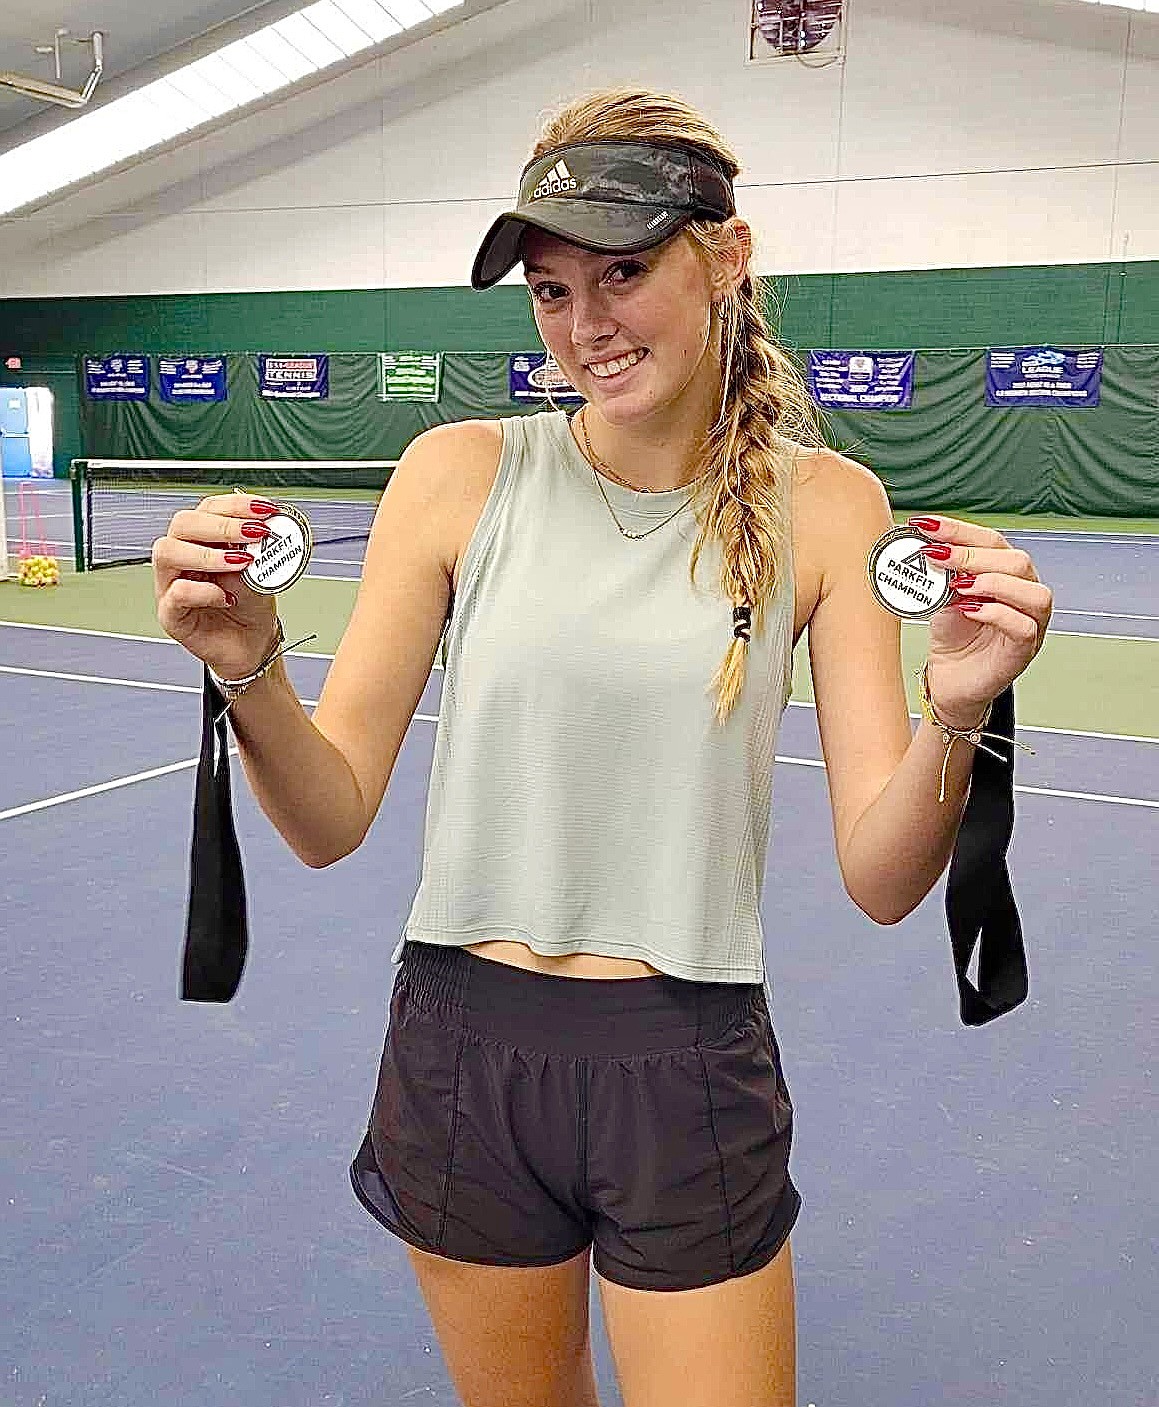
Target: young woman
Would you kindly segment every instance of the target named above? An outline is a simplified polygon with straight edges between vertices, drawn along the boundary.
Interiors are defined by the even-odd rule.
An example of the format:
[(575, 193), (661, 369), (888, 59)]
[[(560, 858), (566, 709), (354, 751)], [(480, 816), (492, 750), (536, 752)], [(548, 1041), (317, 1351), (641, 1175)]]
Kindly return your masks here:
[[(766, 328), (750, 266), (751, 230), (734, 212), (736, 160), (716, 131), (682, 101), (618, 89), (576, 102), (548, 123), (522, 180), (518, 205), (488, 231), (472, 279), (485, 288), (522, 261), (542, 342), (586, 401), (581, 411), (447, 425), (416, 438), (399, 463), (376, 517), (357, 604), (311, 721), (276, 660), (230, 706), (246, 774), (264, 811), (307, 865), (326, 866), (359, 846), (377, 811), (442, 637), (446, 674), (432, 772), (421, 883), (407, 924), (370, 1129), (351, 1170), (356, 1192), (373, 1215), (406, 1242), (452, 1376), (467, 1407), (596, 1407), (587, 1319), (592, 1263), (626, 1407), (785, 1407), (795, 1401), (794, 1299), (789, 1236), (801, 1203), (787, 1170), (793, 1116), (766, 1004), (760, 913), (776, 728), (790, 690), (792, 646), (806, 627), (841, 872), (851, 898), (878, 923), (893, 924), (917, 906), (947, 865), (964, 805), (974, 748), (946, 745), (930, 720), (910, 728), (899, 662), (899, 625), (870, 596), (866, 553), (892, 522), (884, 490), (868, 470), (824, 448), (807, 389)], [(984, 527), (924, 518), (932, 559), (956, 571), (956, 599), (931, 620), (927, 676), (933, 711), (949, 727), (970, 730), (1040, 648), (1052, 603), (1029, 558)], [(238, 585), (238, 549), (259, 538), (266, 505), (229, 493), (178, 514), (153, 553), (161, 624), (228, 685), (268, 664), (280, 639), (273, 602)]]

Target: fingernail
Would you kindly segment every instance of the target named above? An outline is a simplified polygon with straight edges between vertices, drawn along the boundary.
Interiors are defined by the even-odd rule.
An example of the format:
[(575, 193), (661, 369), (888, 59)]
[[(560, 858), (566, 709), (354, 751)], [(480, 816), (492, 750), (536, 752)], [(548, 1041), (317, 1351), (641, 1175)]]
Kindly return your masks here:
[(226, 606), (233, 607), (238, 604), (238, 598), (234, 593), (226, 591), (225, 594)]
[(270, 516), (280, 511), (276, 505), (262, 500), (253, 500), (250, 505), (250, 509), (252, 513), (260, 517)]
[(975, 612), (981, 609), (985, 603), (980, 601), (960, 601), (952, 603), (954, 609), (964, 612)]
[(933, 559), (941, 561), (946, 560), (951, 556), (952, 548), (945, 544), (933, 544), (920, 548), (921, 552), (926, 556)]
[(957, 573), (952, 576), (951, 581), (951, 585), (956, 589), (967, 589), (973, 587), (976, 581), (976, 575), (972, 573)]
[(938, 518), (920, 516), (911, 518), (907, 520), (907, 525), (912, 526), (924, 531), (937, 531), (942, 524)]
[(254, 560), (253, 556), (247, 553), (239, 552), (225, 552), (225, 561), (230, 564), (243, 565), (251, 565)]
[(242, 524), (241, 531), (242, 535), (249, 539), (260, 539), (270, 536), (270, 528), (258, 523), (247, 522)]

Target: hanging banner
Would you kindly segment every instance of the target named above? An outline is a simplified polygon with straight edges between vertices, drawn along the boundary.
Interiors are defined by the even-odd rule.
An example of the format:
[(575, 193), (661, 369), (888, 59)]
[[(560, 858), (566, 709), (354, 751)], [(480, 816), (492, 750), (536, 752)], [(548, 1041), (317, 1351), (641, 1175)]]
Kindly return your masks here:
[(993, 349), (988, 350), (986, 374), (986, 403), (991, 406), (1096, 407), (1100, 404), (1101, 373), (1103, 360), (1102, 349), (1061, 349), (1049, 346)]
[(441, 394), (442, 354), (433, 354), (410, 352), (385, 352), (379, 354), (379, 399), (385, 401), (411, 401), (438, 402)]
[(809, 352), (809, 371), (812, 394), (818, 405), (825, 408), (849, 410), (861, 409), (878, 411), (908, 409), (912, 404), (915, 352), (880, 353), (876, 352), (827, 350)]
[(111, 401), (146, 401), (149, 394), (149, 359), (144, 356), (118, 354), (104, 358), (83, 357), (86, 395), (92, 400)]
[(210, 357), (158, 358), (159, 389), (162, 401), (172, 404), (186, 402), (219, 402), (227, 400), (227, 385), (225, 357)]
[(585, 399), (564, 378), (557, 364), (544, 352), (512, 354), (508, 360), (509, 398), (514, 401), (544, 401), (549, 399), (558, 404), (580, 404)]
[(329, 399), (329, 355), (285, 357), (259, 354), (257, 358), (260, 395), (265, 398)]

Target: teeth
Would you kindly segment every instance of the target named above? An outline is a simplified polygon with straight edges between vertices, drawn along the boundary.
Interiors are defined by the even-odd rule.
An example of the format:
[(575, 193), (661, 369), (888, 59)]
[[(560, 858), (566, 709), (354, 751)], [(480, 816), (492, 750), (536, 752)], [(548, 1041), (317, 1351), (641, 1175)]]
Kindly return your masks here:
[(596, 377), (605, 378), (610, 377), (618, 374), (639, 362), (645, 354), (643, 351), (634, 351), (619, 358), (601, 363), (590, 364), (588, 368)]

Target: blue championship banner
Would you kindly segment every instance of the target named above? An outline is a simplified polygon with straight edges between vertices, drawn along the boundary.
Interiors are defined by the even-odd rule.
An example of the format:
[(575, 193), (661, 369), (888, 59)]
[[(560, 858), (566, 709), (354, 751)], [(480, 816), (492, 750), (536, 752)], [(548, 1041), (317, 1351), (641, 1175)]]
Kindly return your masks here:
[(1048, 346), (993, 348), (988, 351), (986, 378), (986, 403), (991, 406), (1074, 407), (1097, 407), (1100, 403), (1101, 374), (1103, 359), (1102, 349), (1062, 349)]
[(259, 354), (257, 359), (260, 395), (265, 398), (328, 399), (329, 389), (328, 383), (329, 355), (295, 356), (274, 356)]
[(187, 402), (219, 402), (227, 400), (227, 382), (225, 357), (210, 357), (158, 358), (159, 389), (162, 401), (173, 404)]
[(84, 357), (85, 390), (89, 399), (105, 401), (144, 401), (148, 399), (150, 382), (148, 357), (144, 356), (119, 354), (103, 358)]
[(561, 404), (580, 404), (585, 399), (564, 378), (557, 364), (544, 352), (512, 354), (508, 366), (509, 396), (512, 401), (542, 401), (549, 400)]
[(876, 411), (908, 409), (912, 402), (915, 354), (911, 351), (890, 353), (855, 351), (826, 350), (809, 352), (809, 378), (814, 400), (820, 407), (843, 410), (863, 409)]

